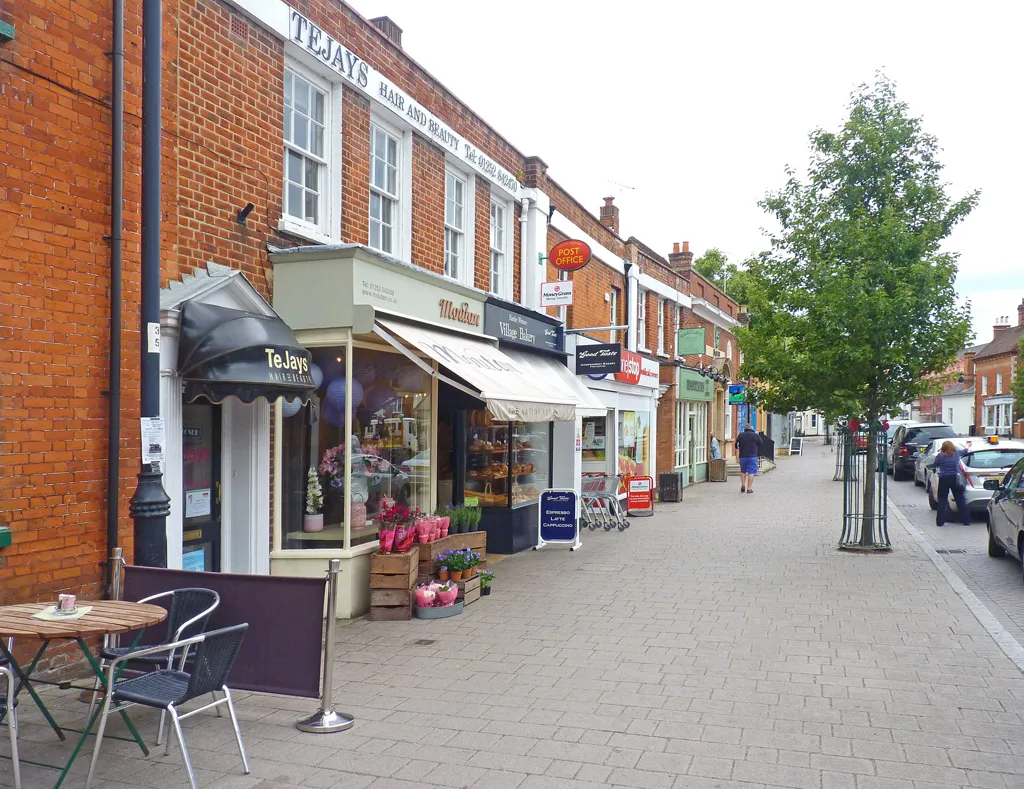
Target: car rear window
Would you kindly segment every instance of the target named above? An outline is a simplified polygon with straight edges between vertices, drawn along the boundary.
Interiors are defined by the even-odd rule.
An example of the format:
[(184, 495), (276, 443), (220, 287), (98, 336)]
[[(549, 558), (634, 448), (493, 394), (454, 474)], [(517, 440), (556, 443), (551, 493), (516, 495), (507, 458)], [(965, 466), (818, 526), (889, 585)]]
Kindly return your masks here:
[(972, 453), (965, 457), (965, 464), (971, 469), (998, 469), (1010, 467), (1020, 460), (1024, 458), (1024, 450), (1016, 450), (1007, 449), (1003, 450), (985, 450)]
[(926, 443), (932, 440), (943, 438), (951, 438), (956, 436), (955, 432), (950, 426), (937, 426), (933, 427), (913, 428), (907, 430), (904, 438), (904, 442), (912, 442), (918, 444)]

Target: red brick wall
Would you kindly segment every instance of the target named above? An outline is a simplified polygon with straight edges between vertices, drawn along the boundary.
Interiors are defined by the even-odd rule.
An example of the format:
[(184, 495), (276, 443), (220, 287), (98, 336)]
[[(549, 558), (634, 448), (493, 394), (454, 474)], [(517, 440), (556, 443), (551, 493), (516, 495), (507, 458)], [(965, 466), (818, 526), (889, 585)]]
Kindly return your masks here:
[[(983, 401), (997, 394), (996, 383), (996, 374), (1002, 374), (1002, 387), (1001, 394), (1009, 394), (1015, 360), (1015, 353), (1011, 353), (998, 356), (976, 360), (975, 367), (975, 420), (976, 430), (979, 435), (984, 433), (984, 408)], [(982, 395), (982, 388), (983, 378), (987, 378), (987, 392)], [(1014, 420), (1022, 415), (1015, 410), (1013, 414)]]

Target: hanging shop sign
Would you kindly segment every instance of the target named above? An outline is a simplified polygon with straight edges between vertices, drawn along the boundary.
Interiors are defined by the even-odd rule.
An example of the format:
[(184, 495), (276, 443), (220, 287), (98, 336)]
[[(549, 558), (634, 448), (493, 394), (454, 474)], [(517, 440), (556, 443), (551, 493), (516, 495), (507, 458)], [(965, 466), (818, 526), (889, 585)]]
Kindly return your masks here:
[(706, 329), (702, 328), (683, 328), (678, 330), (677, 335), (677, 340), (678, 354), (683, 356), (690, 355), (700, 355), (705, 352), (706, 344)]
[(538, 549), (549, 543), (571, 544), (570, 551), (582, 546), (579, 537), (579, 497), (574, 489), (548, 489), (541, 492), (539, 504), (539, 540), (536, 548)]
[(538, 350), (561, 352), (564, 350), (564, 337), (561, 325), (548, 323), (536, 317), (519, 312), (488, 301), (484, 306), (484, 333), (497, 338), (501, 341)]
[(653, 515), (654, 509), (654, 479), (649, 476), (636, 476), (628, 478), (627, 493), (627, 515)]
[(553, 307), (570, 306), (573, 302), (573, 285), (572, 281), (564, 280), (566, 281), (558, 281), (542, 283), (541, 290), (541, 307)]
[(559, 243), (552, 247), (549, 253), (549, 261), (552, 266), (561, 271), (571, 272), (582, 268), (588, 264), (592, 257), (592, 253), (589, 244), (579, 240), (568, 240)]
[(690, 370), (679, 368), (677, 380), (677, 399), (682, 400), (710, 402), (713, 398), (713, 384), (711, 379)]
[(746, 394), (745, 393), (746, 388), (745, 385), (730, 385), (728, 388), (728, 405), (739, 405), (745, 403)]
[(622, 370), (622, 358), (623, 350), (621, 344), (615, 343), (576, 346), (576, 375), (618, 375)]

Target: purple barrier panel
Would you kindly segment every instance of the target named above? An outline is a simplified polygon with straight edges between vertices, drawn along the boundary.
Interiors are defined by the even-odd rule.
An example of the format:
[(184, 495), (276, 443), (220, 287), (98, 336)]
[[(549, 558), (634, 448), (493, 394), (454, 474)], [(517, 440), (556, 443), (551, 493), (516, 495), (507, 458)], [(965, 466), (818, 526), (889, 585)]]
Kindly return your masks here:
[[(198, 587), (214, 590), (220, 594), (220, 602), (209, 620), (207, 630), (248, 622), (249, 628), (229, 679), (229, 687), (261, 692), (310, 698), (319, 698), (323, 648), (323, 625), (326, 579), (184, 571), (126, 565), (125, 570), (123, 600), (134, 601), (155, 594), (179, 588)], [(157, 643), (164, 638), (166, 628), (161, 625), (150, 629), (143, 636), (142, 643)], [(170, 600), (155, 601), (168, 607)]]

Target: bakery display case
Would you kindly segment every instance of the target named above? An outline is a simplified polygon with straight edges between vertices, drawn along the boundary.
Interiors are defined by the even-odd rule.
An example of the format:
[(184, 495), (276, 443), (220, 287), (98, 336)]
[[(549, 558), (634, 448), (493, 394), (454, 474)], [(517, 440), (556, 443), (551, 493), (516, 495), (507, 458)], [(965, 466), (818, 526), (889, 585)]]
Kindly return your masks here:
[(475, 501), (482, 508), (497, 507), (515, 508), (538, 502), (541, 492), (550, 484), (550, 459), (551, 423), (494, 422), (488, 412), (476, 411), (470, 413), (470, 423), (467, 431), (466, 470), (464, 500), (468, 505)]

